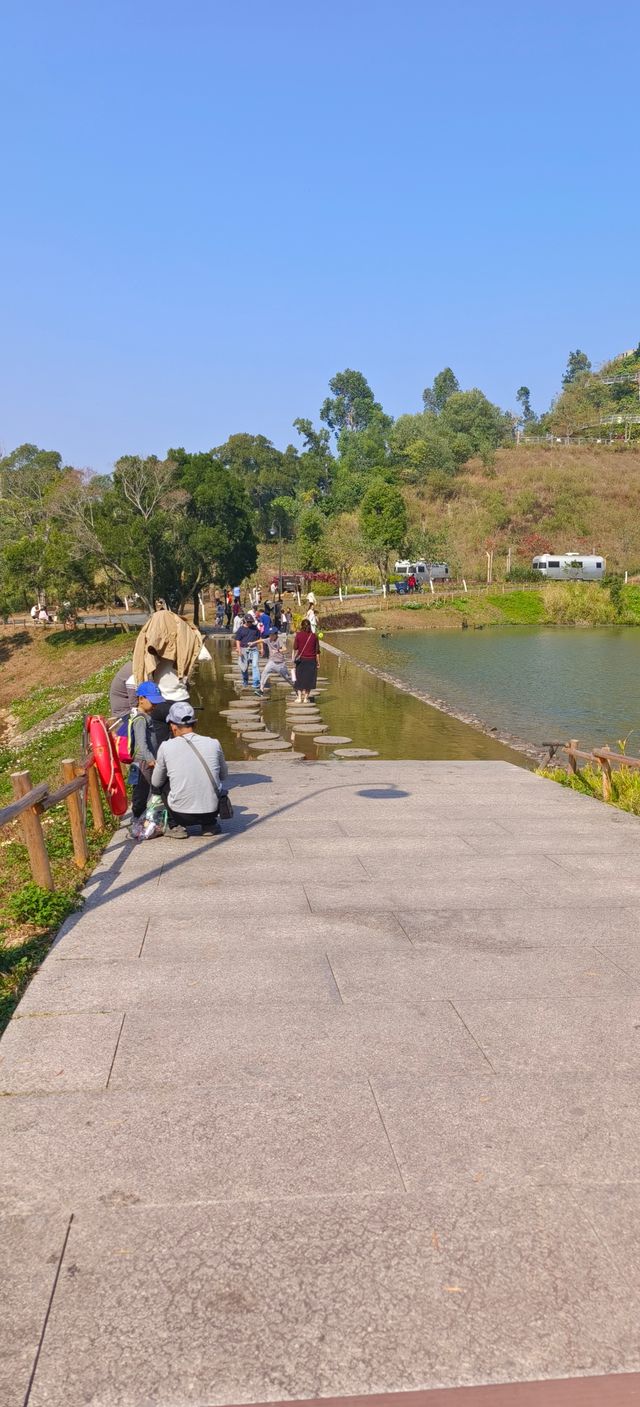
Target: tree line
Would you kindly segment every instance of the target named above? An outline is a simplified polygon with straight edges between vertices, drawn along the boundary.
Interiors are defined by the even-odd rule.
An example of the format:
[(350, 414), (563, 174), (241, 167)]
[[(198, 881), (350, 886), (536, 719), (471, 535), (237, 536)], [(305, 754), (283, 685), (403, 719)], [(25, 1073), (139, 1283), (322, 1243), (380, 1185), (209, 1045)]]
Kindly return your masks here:
[[(148, 608), (160, 597), (179, 610), (207, 584), (235, 584), (256, 572), (259, 542), (283, 538), (300, 570), (333, 570), (344, 584), (356, 562), (374, 563), (384, 581), (393, 555), (438, 556), (439, 534), (424, 532), (406, 512), (411, 494), (443, 504), (456, 493), (455, 476), (474, 457), (490, 468), (497, 448), (513, 444), (516, 424), (547, 429), (564, 398), (580, 395), (593, 374), (584, 352), (571, 352), (560, 397), (546, 417), (535, 417), (526, 385), (518, 389), (519, 415), (501, 410), (478, 389), (462, 390), (452, 369), (446, 366), (424, 390), (420, 410), (394, 418), (385, 412), (362, 372), (348, 368), (332, 377), (316, 423), (303, 417), (292, 422), (298, 439), (280, 450), (263, 434), (234, 433), (224, 444), (199, 454), (170, 448), (164, 458), (126, 455), (117, 460), (111, 475), (98, 475), (64, 464), (59, 453), (24, 444), (0, 460), (0, 607), (4, 612), (29, 605), (38, 594), (71, 608), (136, 593)], [(632, 385), (621, 380), (612, 391), (619, 403)]]

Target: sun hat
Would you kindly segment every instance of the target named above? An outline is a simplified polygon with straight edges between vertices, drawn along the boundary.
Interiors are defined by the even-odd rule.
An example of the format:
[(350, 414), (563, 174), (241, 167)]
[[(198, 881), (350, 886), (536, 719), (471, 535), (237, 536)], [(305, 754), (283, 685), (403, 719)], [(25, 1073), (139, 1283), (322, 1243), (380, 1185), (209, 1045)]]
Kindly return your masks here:
[(185, 726), (194, 723), (196, 718), (195, 712), (191, 704), (187, 702), (177, 702), (172, 705), (167, 715), (167, 721), (178, 726)]
[(143, 697), (153, 704), (165, 702), (163, 696), (155, 682), (151, 681), (145, 681), (135, 687), (136, 697)]

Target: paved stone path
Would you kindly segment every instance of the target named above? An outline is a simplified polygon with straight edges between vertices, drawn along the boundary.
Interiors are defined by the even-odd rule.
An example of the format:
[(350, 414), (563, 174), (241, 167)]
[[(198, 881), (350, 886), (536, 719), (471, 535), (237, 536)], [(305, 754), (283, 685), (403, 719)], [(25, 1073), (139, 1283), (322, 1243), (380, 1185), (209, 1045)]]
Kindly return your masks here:
[(129, 845), (119, 833), (88, 886), (89, 898), (33, 981), (0, 1047), (1, 1253), (1, 1407), (194, 1407), (626, 1372), (640, 1368), (640, 1136), (638, 1126), (640, 1055), (640, 822), (503, 763), (297, 762), (271, 760), (234, 766), (236, 817), (222, 838)]

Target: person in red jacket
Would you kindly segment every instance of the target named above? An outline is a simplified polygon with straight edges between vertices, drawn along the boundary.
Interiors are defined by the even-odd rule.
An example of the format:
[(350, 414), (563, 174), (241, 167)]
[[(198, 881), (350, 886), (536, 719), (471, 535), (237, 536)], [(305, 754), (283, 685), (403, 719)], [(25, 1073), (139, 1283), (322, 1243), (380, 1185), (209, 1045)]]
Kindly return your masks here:
[(320, 645), (317, 635), (312, 631), (309, 619), (304, 619), (294, 639), (294, 657), (297, 697), (299, 702), (309, 702), (311, 692), (315, 689), (317, 682), (317, 662), (320, 650)]

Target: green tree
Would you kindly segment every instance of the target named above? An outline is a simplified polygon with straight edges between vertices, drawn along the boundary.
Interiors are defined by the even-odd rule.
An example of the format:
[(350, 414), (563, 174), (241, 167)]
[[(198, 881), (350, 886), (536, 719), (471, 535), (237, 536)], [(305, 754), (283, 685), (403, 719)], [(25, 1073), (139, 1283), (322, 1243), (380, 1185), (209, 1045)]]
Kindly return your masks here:
[(197, 624), (200, 591), (211, 582), (221, 586), (231, 583), (237, 584), (254, 571), (257, 564), (257, 543), (253, 522), (253, 514), (246, 490), (238, 475), (227, 469), (214, 452), (190, 454), (181, 449), (169, 451), (169, 460), (175, 467), (176, 492), (183, 496), (179, 511), (171, 515), (166, 535), (171, 548), (171, 555), (175, 568), (175, 592), (181, 606), (190, 596), (193, 600), (194, 618)]
[(213, 456), (217, 458), (225, 468), (238, 476), (248, 495), (249, 501), (257, 516), (258, 530), (264, 540), (268, 535), (270, 523), (270, 505), (275, 497), (295, 495), (298, 486), (299, 472), (298, 456), (294, 446), (288, 446), (284, 452), (277, 449), (264, 435), (234, 434), (222, 445), (212, 451)]
[(327, 565), (337, 573), (340, 586), (346, 592), (352, 571), (356, 563), (365, 557), (365, 545), (362, 537), (358, 514), (344, 512), (330, 519), (326, 530), (324, 543)]
[(310, 498), (314, 503), (322, 502), (330, 493), (334, 464), (334, 460), (330, 447), (330, 431), (323, 427), (317, 431), (309, 419), (297, 418), (292, 424), (303, 439), (304, 445), (303, 451), (298, 458), (298, 474), (299, 492), (303, 498)]
[(325, 517), (317, 507), (311, 506), (302, 511), (298, 519), (297, 548), (299, 564), (302, 570), (319, 570), (325, 563), (324, 545), (324, 538), (326, 523)]
[[(375, 401), (374, 395), (364, 375), (357, 371), (346, 369), (333, 377), (328, 384), (333, 395), (325, 399), (320, 412), (320, 417), (330, 429), (338, 433), (343, 430), (353, 431), (364, 430), (377, 415), (383, 416), (382, 406)], [(390, 424), (389, 418), (385, 417), (386, 424)]]
[(591, 370), (591, 362), (585, 353), (579, 349), (569, 353), (566, 370), (562, 379), (562, 385), (566, 387), (576, 380), (579, 376)]
[(372, 484), (365, 495), (360, 512), (360, 527), (365, 544), (380, 573), (384, 585), (388, 582), (390, 556), (393, 552), (401, 554), (407, 530), (407, 516), (405, 503), (401, 491), (393, 485), (381, 480)]
[(516, 394), (516, 399), (520, 406), (521, 418), (525, 426), (536, 420), (536, 418), (531, 406), (530, 395), (530, 389), (523, 385), (518, 390)]
[(425, 409), (436, 414), (441, 412), (451, 396), (460, 390), (459, 383), (451, 367), (446, 367), (437, 374), (432, 387), (427, 387), (423, 392), (423, 401)]
[(440, 421), (444, 429), (457, 436), (461, 435), (466, 436), (472, 454), (478, 454), (485, 462), (489, 462), (495, 450), (512, 431), (513, 422), (511, 417), (503, 413), (496, 405), (492, 404), (480, 390), (473, 389), (468, 391), (455, 393), (449, 397), (440, 415)]

